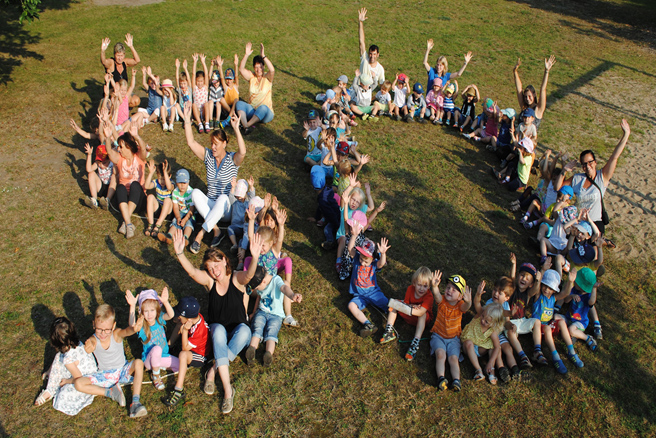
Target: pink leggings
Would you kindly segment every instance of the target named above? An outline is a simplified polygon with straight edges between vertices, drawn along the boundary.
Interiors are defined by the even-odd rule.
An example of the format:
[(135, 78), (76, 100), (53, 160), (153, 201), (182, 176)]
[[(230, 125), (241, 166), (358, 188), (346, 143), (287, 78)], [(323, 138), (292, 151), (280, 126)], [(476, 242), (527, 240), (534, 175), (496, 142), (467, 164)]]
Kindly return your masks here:
[[(292, 274), (292, 260), (289, 256), (278, 260), (277, 267), (278, 274), (279, 273), (284, 270), (285, 274)], [(244, 261), (244, 270), (248, 270), (252, 257), (247, 257)]]
[(144, 362), (145, 367), (149, 370), (157, 368), (164, 368), (173, 370), (175, 372), (179, 370), (179, 361), (177, 357), (173, 356), (162, 357), (162, 348), (159, 346), (155, 346), (150, 350), (146, 359)]

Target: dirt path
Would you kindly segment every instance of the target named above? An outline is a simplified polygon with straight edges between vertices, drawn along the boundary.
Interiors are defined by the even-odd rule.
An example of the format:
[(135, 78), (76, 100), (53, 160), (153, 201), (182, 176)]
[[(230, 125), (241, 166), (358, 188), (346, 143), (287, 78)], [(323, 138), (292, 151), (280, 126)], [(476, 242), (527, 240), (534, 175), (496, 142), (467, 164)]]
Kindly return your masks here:
[(98, 6), (112, 6), (116, 5), (125, 6), (139, 6), (149, 4), (160, 3), (165, 0), (93, 0), (93, 3)]

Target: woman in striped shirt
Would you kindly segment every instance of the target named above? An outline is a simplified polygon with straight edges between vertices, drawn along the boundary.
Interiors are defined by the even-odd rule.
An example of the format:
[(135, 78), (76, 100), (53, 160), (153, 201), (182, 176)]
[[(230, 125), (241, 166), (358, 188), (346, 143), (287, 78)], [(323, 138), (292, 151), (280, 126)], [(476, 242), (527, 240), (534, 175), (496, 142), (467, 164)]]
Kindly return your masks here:
[(202, 227), (189, 249), (194, 254), (200, 252), (200, 243), (205, 234), (213, 230), (214, 236), (210, 247), (217, 247), (224, 237), (217, 225), (220, 220), (231, 220), (231, 206), (228, 195), (231, 189), (231, 180), (237, 177), (239, 167), (243, 161), (246, 154), (246, 147), (239, 129), (239, 116), (232, 116), (231, 122), (238, 144), (238, 152), (227, 153), (226, 149), (229, 139), (222, 129), (214, 130), (210, 136), (211, 148), (205, 148), (195, 141), (191, 127), (191, 102), (186, 102), (184, 108), (184, 120), (187, 143), (195, 155), (205, 163), (207, 178), (207, 195), (198, 189), (194, 189), (192, 193), (192, 199), (197, 210), (205, 220)]

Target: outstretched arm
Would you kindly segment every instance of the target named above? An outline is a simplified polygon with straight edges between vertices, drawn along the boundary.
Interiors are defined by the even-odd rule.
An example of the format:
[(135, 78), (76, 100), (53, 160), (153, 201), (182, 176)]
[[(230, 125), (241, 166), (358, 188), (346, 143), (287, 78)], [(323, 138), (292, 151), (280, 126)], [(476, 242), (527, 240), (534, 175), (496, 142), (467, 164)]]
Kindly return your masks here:
[(130, 48), (133, 55), (133, 59), (125, 59), (124, 63), (125, 61), (126, 66), (131, 67), (136, 65), (140, 62), (140, 58), (133, 44), (133, 39), (132, 35), (128, 33), (125, 38), (125, 44)]
[(430, 52), (434, 46), (434, 44), (433, 39), (429, 39), (428, 41), (427, 39), (427, 47), (424, 58), (423, 63), (424, 66), (427, 72), (431, 70), (431, 66), (428, 62), (428, 57), (429, 59)]
[(518, 58), (516, 64), (513, 69), (513, 74), (516, 90), (519, 106), (520, 109), (523, 109), (525, 104), (524, 102), (523, 89), (522, 83), (519, 74), (518, 70), (521, 64), (520, 58)]
[[(390, 246), (388, 243), (388, 239), (387, 239), (383, 237), (380, 242), (379, 245), (379, 250), (381, 254), (381, 256), (377, 264), (378, 269), (382, 269), (385, 266), (386, 262), (386, 253)], [(351, 239), (354, 240), (356, 239)]]
[(451, 79), (455, 79), (461, 76), (464, 72), (473, 55), (471, 51), (470, 51), (465, 54), (464, 59), (465, 57), (465, 61), (463, 65), (460, 69), (460, 70), (454, 73), (450, 76)]
[(264, 53), (264, 46), (261, 42), (260, 47), (261, 48), (260, 55), (264, 61), (268, 71), (266, 75), (267, 79), (272, 83), (274, 77), (275, 69), (272, 63), (269, 59)]
[(614, 173), (618, 160), (624, 149), (627, 143), (628, 139), (630, 135), (630, 127), (626, 119), (622, 119), (621, 126), (623, 131), (623, 135), (612, 154), (605, 166), (603, 167), (602, 172), (603, 177), (604, 181), (604, 185), (607, 186)]
[(239, 71), (244, 79), (247, 81), (251, 80), (254, 74), (246, 68), (246, 62), (247, 60), (253, 52), (252, 47), (252, 43), (248, 42), (245, 47), (245, 53), (242, 59), (240, 64)]
[(547, 96), (546, 92), (548, 80), (549, 72), (552, 67), (556, 62), (555, 56), (551, 55), (548, 59), (545, 59), (545, 69), (538, 102), (538, 105), (536, 109), (536, 117), (541, 119), (546, 108), (546, 104)]
[(242, 164), (246, 154), (246, 148), (244, 140), (242, 136), (241, 130), (239, 129), (239, 125), (240, 119), (236, 114), (232, 114), (230, 121), (232, 127), (237, 141), (238, 146), (238, 150), (233, 156), (233, 160), (234, 164), (238, 167)]
[(101, 43), (101, 57), (100, 55), (101, 62), (105, 68), (109, 71), (111, 67), (113, 71), (114, 62), (111, 58), (107, 59), (105, 53), (110, 43), (110, 39), (108, 38), (104, 38)]
[(188, 100), (184, 105), (184, 109), (183, 113), (185, 134), (188, 145), (192, 151), (199, 159), (204, 160), (205, 148), (197, 142), (194, 138), (191, 126), (191, 119), (192, 103)]
[(360, 55), (364, 54), (367, 50), (365, 42), (365, 37), (363, 24), (366, 19), (367, 9), (363, 8), (358, 11), (359, 35), (359, 41)]
[(173, 242), (175, 254), (182, 267), (193, 280), (197, 283), (204, 286), (208, 290), (211, 288), (212, 280), (206, 271), (201, 270), (193, 266), (191, 262), (186, 257), (184, 252), (185, 242), (184, 234), (182, 229), (178, 228), (173, 233)]

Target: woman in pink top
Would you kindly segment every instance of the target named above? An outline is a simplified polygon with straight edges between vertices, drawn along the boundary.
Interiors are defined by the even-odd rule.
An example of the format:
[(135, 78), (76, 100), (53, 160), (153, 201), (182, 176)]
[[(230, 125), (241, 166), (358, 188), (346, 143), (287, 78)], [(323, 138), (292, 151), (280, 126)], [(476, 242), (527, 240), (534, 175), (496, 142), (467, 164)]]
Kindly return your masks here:
[[(252, 47), (252, 43), (248, 42), (245, 49), (245, 56), (242, 58), (239, 70), (243, 78), (249, 82), (249, 102), (239, 101), (236, 104), (235, 110), (239, 116), (246, 136), (253, 130), (252, 126), (259, 122), (264, 123), (268, 123), (274, 119), (274, 113), (272, 107), (272, 83), (275, 71), (274, 66), (264, 53), (264, 47), (262, 43), (260, 46), (260, 55), (254, 57), (253, 62), (253, 72), (246, 69), (246, 62), (248, 58), (253, 52)], [(264, 71), (265, 64), (268, 71), (265, 75)]]
[(129, 238), (133, 237), (135, 228), (131, 221), (132, 214), (145, 198), (144, 187), (144, 181), (145, 161), (147, 157), (146, 147), (138, 135), (136, 126), (128, 133), (122, 134), (115, 143), (117, 148), (113, 148), (111, 139), (113, 130), (111, 124), (105, 123), (104, 128), (108, 156), (117, 169), (119, 181), (116, 191), (116, 197), (123, 220), (118, 232)]

